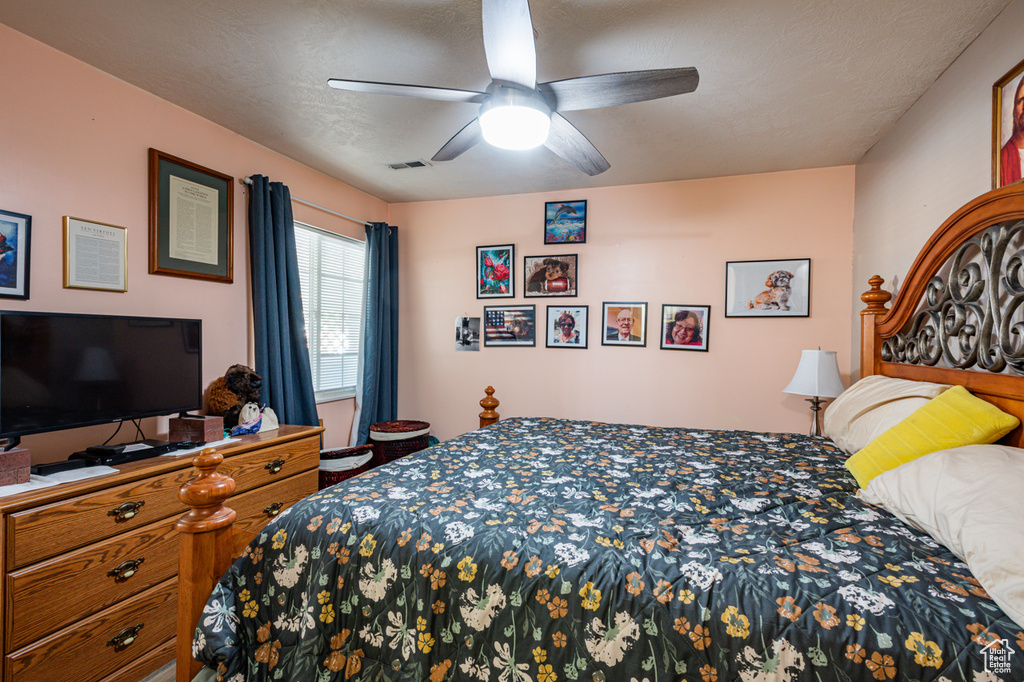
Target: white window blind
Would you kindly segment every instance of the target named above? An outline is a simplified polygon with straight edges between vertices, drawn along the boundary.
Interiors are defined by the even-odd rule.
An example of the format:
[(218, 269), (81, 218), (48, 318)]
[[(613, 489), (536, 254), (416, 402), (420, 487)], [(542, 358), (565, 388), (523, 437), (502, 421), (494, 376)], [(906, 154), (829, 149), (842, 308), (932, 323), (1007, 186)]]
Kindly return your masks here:
[(362, 336), (362, 316), (364, 292), (365, 243), (297, 222), (295, 232), (303, 308), (316, 398), (319, 402), (355, 395), (358, 366), (358, 354)]

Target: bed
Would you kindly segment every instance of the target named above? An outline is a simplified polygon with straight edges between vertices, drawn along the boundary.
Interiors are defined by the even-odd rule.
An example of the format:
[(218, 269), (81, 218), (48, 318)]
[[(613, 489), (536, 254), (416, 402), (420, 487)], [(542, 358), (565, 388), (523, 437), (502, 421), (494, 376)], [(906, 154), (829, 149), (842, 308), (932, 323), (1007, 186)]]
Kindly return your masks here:
[[(178, 680), (190, 679), (200, 659), (219, 680), (471, 680), (504, 682), (718, 680), (1024, 680), (1024, 628), (995, 603), (964, 561), (936, 540), (856, 495), (859, 485), (844, 465), (848, 455), (825, 437), (641, 426), (541, 418), (505, 419), (321, 491), (279, 515), (237, 559), (224, 554), (231, 513), (222, 505), (231, 483), (216, 474), (216, 453), (198, 457), (202, 475), (182, 494), (195, 508), (182, 522)], [(918, 257), (891, 309), (880, 278), (872, 278), (862, 319), (861, 374), (958, 385), (1019, 419), (1024, 412), (1024, 379), (1017, 372), (1023, 353), (1013, 331), (1024, 295), (1019, 240), (1024, 218), (1024, 188), (1018, 185), (993, 191), (966, 205), (942, 225)], [(1002, 290), (990, 294), (1007, 305), (994, 308), (979, 283), (989, 275)], [(1019, 426), (1002, 439), (1007, 445), (1021, 445)]]

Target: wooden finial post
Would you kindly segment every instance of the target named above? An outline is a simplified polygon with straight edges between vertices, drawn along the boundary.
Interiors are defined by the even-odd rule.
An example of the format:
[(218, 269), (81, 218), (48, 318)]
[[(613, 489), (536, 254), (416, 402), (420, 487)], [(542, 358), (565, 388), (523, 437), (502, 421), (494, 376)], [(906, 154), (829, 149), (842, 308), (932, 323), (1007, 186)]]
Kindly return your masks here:
[(860, 298), (866, 304), (866, 308), (860, 312), (861, 315), (885, 315), (888, 311), (886, 304), (891, 300), (892, 296), (890, 292), (880, 289), (885, 280), (877, 274), (868, 279), (870, 290), (862, 294)]
[(480, 429), (499, 420), (500, 416), (496, 411), (500, 401), (493, 397), (494, 391), (493, 387), (489, 386), (485, 389), (486, 397), (480, 401), (480, 404), (485, 410), (479, 414), (480, 424)]
[(861, 295), (861, 300), (867, 305), (861, 312), (861, 342), (860, 373), (861, 377), (877, 374), (879, 370), (879, 351), (881, 340), (876, 329), (876, 322), (889, 312), (886, 306), (893, 296), (890, 292), (880, 289), (885, 280), (877, 274), (868, 279), (870, 290)]
[(193, 464), (199, 471), (199, 475), (183, 484), (178, 493), (179, 499), (191, 509), (177, 521), (176, 528), (179, 532), (179, 582), (176, 655), (176, 682), (189, 682), (199, 671), (202, 665), (193, 659), (191, 651), (192, 639), (204, 607), (216, 583), (230, 566), (233, 558), (232, 524), (236, 517), (236, 512), (224, 506), (224, 501), (235, 491), (235, 481), (230, 477), (216, 472), (224, 457), (209, 447), (193, 459)]

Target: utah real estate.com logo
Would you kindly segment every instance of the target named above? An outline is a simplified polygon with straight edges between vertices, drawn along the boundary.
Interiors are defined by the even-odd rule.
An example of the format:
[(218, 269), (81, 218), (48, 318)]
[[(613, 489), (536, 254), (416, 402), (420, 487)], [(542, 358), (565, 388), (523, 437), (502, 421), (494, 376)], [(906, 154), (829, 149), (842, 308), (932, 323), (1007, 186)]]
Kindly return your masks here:
[(985, 664), (985, 672), (992, 674), (1008, 674), (1011, 670), (1011, 657), (1017, 652), (1009, 646), (1008, 640), (1004, 639), (999, 640), (993, 640), (983, 647), (983, 653)]

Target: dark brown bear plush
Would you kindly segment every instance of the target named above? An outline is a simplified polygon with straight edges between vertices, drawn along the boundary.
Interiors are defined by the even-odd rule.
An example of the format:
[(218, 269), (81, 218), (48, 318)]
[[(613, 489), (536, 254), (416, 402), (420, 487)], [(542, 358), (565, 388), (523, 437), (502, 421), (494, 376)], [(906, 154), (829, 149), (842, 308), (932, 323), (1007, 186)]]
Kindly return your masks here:
[(224, 416), (224, 429), (230, 429), (238, 424), (238, 417), (242, 407), (249, 402), (259, 404), (260, 389), (262, 385), (262, 378), (246, 365), (236, 364), (227, 369), (224, 376), (218, 378), (209, 386), (207, 395), (208, 409), (208, 414)]

